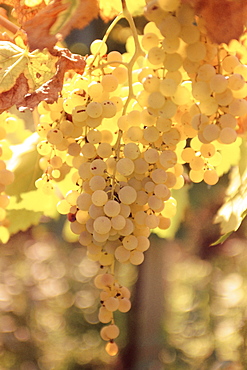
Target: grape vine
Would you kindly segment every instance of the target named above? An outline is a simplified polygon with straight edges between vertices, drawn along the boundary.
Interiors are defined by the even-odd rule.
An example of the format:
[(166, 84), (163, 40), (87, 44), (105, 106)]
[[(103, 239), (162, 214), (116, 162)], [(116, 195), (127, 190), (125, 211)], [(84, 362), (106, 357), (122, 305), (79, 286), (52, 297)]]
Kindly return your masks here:
[[(55, 101), (43, 100), (37, 105), (38, 120), (35, 127), (38, 138), (37, 150), (40, 156), (39, 165), (43, 173), (35, 182), (35, 187), (48, 195), (58, 193), (60, 198), (57, 204), (57, 211), (69, 219), (71, 232), (78, 236), (79, 243), (87, 248), (88, 257), (99, 264), (99, 272), (95, 279), (95, 285), (100, 291), (99, 321), (105, 324), (100, 332), (102, 339), (106, 341), (106, 352), (113, 357), (119, 351), (115, 341), (120, 333), (115, 317), (117, 311), (127, 312), (131, 309), (130, 291), (118, 279), (116, 265), (128, 263), (139, 265), (143, 262), (145, 252), (150, 247), (149, 234), (156, 229), (167, 230), (176, 211), (177, 203), (173, 192), (187, 186), (187, 182), (198, 183), (202, 181), (211, 186), (216, 184), (222, 174), (221, 166), (226, 148), (239, 148), (245, 131), (241, 121), (247, 114), (247, 68), (243, 54), (238, 53), (239, 47), (246, 44), (246, 35), (240, 41), (227, 44), (214, 44), (208, 36), (203, 19), (196, 16), (194, 8), (186, 2), (178, 0), (148, 0), (144, 12), (146, 24), (142, 35), (138, 35), (133, 19), (124, 0), (121, 14), (113, 21), (102, 40), (96, 40), (91, 44), (90, 55), (85, 58), (85, 72), (66, 72), (62, 90)], [(9, 198), (5, 187), (14, 181), (14, 174), (5, 167), (11, 155), (5, 145), (5, 137), (15, 118), (8, 112), (3, 112), (0, 118), (0, 231), (9, 228), (5, 209), (8, 209)], [(107, 50), (107, 40), (111, 31), (122, 17), (128, 21), (132, 36), (126, 53)], [(59, 191), (59, 184), (68, 177), (73, 187), (64, 195)]]

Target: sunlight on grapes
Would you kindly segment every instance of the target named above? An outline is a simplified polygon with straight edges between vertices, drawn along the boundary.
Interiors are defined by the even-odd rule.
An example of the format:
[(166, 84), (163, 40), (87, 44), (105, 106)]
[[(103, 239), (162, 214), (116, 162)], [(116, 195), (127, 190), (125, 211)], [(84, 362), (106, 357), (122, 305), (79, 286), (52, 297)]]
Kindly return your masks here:
[[(175, 0), (117, 0), (117, 6), (108, 0), (62, 1), (23, 0), (20, 4), (7, 0), (13, 6), (8, 20), (0, 18), (0, 27), (11, 33), (17, 27), (11, 20), (12, 15), (16, 16), (19, 29), (15, 36), (1, 31), (0, 56), (0, 362), (4, 370), (164, 370), (244, 370), (247, 363), (246, 284), (246, 239), (247, 189), (246, 185), (247, 129), (247, 41), (244, 21), (240, 22), (236, 38), (213, 34), (209, 23), (215, 21), (216, 7), (222, 4), (222, 29), (226, 31), (236, 27), (236, 20), (246, 14), (243, 2), (222, 0), (218, 2)], [(42, 18), (44, 40), (35, 40), (44, 47), (33, 48), (35, 35), (41, 32), (33, 23)], [(69, 30), (88, 23), (98, 16), (102, 18), (87, 25), (81, 37), (68, 35)], [(237, 8), (225, 18), (224, 9), (232, 9)], [(29, 116), (19, 113), (28, 109), (32, 111)]]

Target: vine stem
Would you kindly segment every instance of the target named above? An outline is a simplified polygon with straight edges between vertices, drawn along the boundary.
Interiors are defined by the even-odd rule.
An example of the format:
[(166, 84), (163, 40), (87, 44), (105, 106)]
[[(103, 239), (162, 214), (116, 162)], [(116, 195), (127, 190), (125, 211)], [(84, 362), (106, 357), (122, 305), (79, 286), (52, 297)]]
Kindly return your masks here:
[(115, 26), (119, 21), (119, 20), (123, 18), (123, 13), (120, 13), (112, 22), (108, 28), (102, 40), (103, 42), (99, 47), (90, 65), (93, 66), (94, 63), (100, 52), (102, 46), (107, 40), (111, 32)]
[[(131, 100), (135, 97), (133, 90), (133, 79), (132, 77), (133, 67), (138, 57), (143, 56), (145, 55), (140, 45), (135, 25), (132, 17), (126, 5), (126, 1), (122, 0), (122, 5), (123, 11), (122, 15), (128, 22), (130, 26), (134, 40), (135, 47), (135, 51), (128, 65), (128, 79), (129, 91), (127, 99), (124, 105), (122, 115), (125, 115), (129, 104)], [(117, 140), (114, 146), (116, 151), (116, 161), (118, 161), (120, 152), (121, 143), (121, 139), (123, 134), (122, 130), (119, 130)], [(115, 168), (112, 177), (113, 178), (112, 191), (112, 197), (113, 199), (116, 171), (116, 166)]]
[(14, 34), (20, 29), (18, 26), (17, 26), (12, 22), (0, 15), (0, 25), (2, 26), (9, 31)]
[(138, 38), (138, 37), (135, 25), (132, 17), (126, 5), (126, 4), (125, 0), (122, 0), (123, 14), (130, 26), (134, 40), (135, 47), (135, 51), (134, 54), (129, 63), (128, 69), (128, 73), (129, 91), (128, 97), (125, 103), (123, 111), (123, 115), (126, 114), (127, 109), (129, 103), (135, 96), (133, 92), (133, 82), (132, 75), (133, 67), (136, 61), (140, 56), (144, 56), (145, 54), (141, 48)]

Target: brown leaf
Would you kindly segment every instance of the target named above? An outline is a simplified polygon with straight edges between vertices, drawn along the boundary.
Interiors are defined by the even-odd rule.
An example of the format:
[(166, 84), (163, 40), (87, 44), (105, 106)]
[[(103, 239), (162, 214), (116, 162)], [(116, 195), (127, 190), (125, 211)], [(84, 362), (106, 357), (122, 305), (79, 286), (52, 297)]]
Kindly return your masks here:
[(35, 91), (31, 93), (27, 94), (16, 104), (20, 111), (24, 111), (26, 109), (32, 109), (39, 104), (40, 101), (45, 101), (49, 103), (55, 102), (58, 98), (60, 92), (61, 92), (63, 85), (64, 74), (69, 70), (73, 70), (78, 73), (83, 73), (86, 63), (84, 57), (79, 55), (73, 54), (67, 49), (56, 50), (57, 53), (56, 56), (61, 56), (56, 64), (57, 70), (53, 78), (48, 81), (41, 86)]
[[(79, 28), (81, 29), (88, 25), (92, 19), (97, 17), (98, 13), (98, 5), (97, 0), (79, 0), (76, 10), (70, 15), (70, 1), (65, 2), (61, 0), (56, 0), (34, 16), (34, 17), (23, 24), (23, 28), (27, 33), (30, 50), (41, 49), (47, 48), (50, 52), (57, 42), (57, 38), (56, 34), (65, 38), (73, 28)], [(59, 28), (59, 24), (60, 16), (63, 16), (66, 11), (68, 12), (68, 21), (62, 22), (61, 28)], [(58, 31), (54, 33), (50, 30), (54, 26)], [(56, 27), (56, 22), (58, 22), (58, 26)]]
[(247, 21), (247, 0), (234, 0), (236, 1), (228, 0), (183, 0), (183, 2), (191, 4), (195, 9), (196, 14), (200, 16), (205, 20), (205, 24), (207, 31), (208, 35), (212, 42), (219, 43), (229, 43), (230, 40), (234, 39), (238, 39), (243, 32), (244, 26)]
[(20, 101), (24, 99), (23, 98), (28, 92), (29, 88), (27, 80), (23, 73), (17, 78), (15, 85), (11, 88), (11, 89), (0, 94), (0, 113), (1, 113), (6, 110), (7, 110), (15, 104)]
[(25, 22), (34, 17), (39, 11), (47, 6), (44, 0), (38, 5), (33, 7), (28, 7), (30, 6), (25, 5), (25, 0), (4, 0), (4, 4), (9, 5), (13, 7), (12, 15), (16, 18), (19, 24), (21, 25)]
[(56, 2), (49, 5), (34, 16), (34, 17), (23, 24), (23, 28), (27, 35), (30, 51), (37, 49), (44, 50), (42, 49), (46, 48), (50, 51), (53, 49), (57, 41), (56, 35), (52, 35), (48, 32), (56, 20), (59, 14), (68, 7), (68, 3), (66, 4), (62, 4), (62, 0), (56, 0)]
[(59, 31), (60, 34), (64, 37), (65, 37), (69, 34), (71, 30), (75, 28), (82, 29), (86, 27), (92, 20), (98, 17), (99, 9), (98, 4), (98, 0), (79, 0), (79, 4), (76, 10), (73, 15), (69, 20)]

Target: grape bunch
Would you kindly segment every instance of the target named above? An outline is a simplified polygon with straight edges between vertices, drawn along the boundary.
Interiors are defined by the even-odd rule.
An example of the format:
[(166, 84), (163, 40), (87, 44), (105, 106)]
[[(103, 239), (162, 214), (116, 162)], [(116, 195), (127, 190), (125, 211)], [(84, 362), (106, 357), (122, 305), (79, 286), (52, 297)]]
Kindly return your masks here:
[(40, 119), (36, 129), (40, 139), (37, 149), (41, 156), (40, 166), (44, 173), (36, 182), (37, 188), (42, 188), (45, 193), (50, 193), (65, 176), (69, 176), (74, 186), (57, 204), (58, 213), (67, 215), (72, 233), (78, 235), (79, 243), (87, 248), (89, 258), (99, 263), (100, 272), (95, 281), (95, 286), (101, 290), (100, 299), (99, 321), (108, 325), (102, 328), (101, 337), (107, 341), (106, 350), (110, 355), (115, 355), (118, 350), (115, 340), (120, 333), (114, 319), (114, 311), (127, 312), (131, 308), (130, 291), (119, 282), (115, 272), (115, 264), (128, 263), (139, 266), (144, 260), (144, 252), (150, 247), (149, 236), (153, 228), (168, 229), (176, 212), (176, 201), (171, 191), (184, 187), (186, 176), (196, 183), (203, 181), (210, 185), (216, 184), (219, 178), (216, 167), (220, 165), (222, 148), (238, 142), (238, 118), (247, 114), (247, 68), (238, 56), (236, 46), (212, 44), (207, 36), (202, 19), (196, 18), (192, 7), (177, 0), (147, 1), (145, 12), (147, 20), (142, 37), (138, 36), (128, 10), (124, 7), (123, 14), (129, 22), (134, 36), (127, 42), (127, 52), (122, 55), (116, 51), (107, 52), (106, 39), (94, 41), (91, 46), (91, 55), (87, 57), (87, 65), (83, 75), (67, 75), (60, 98), (53, 105), (42, 101), (38, 108)]

